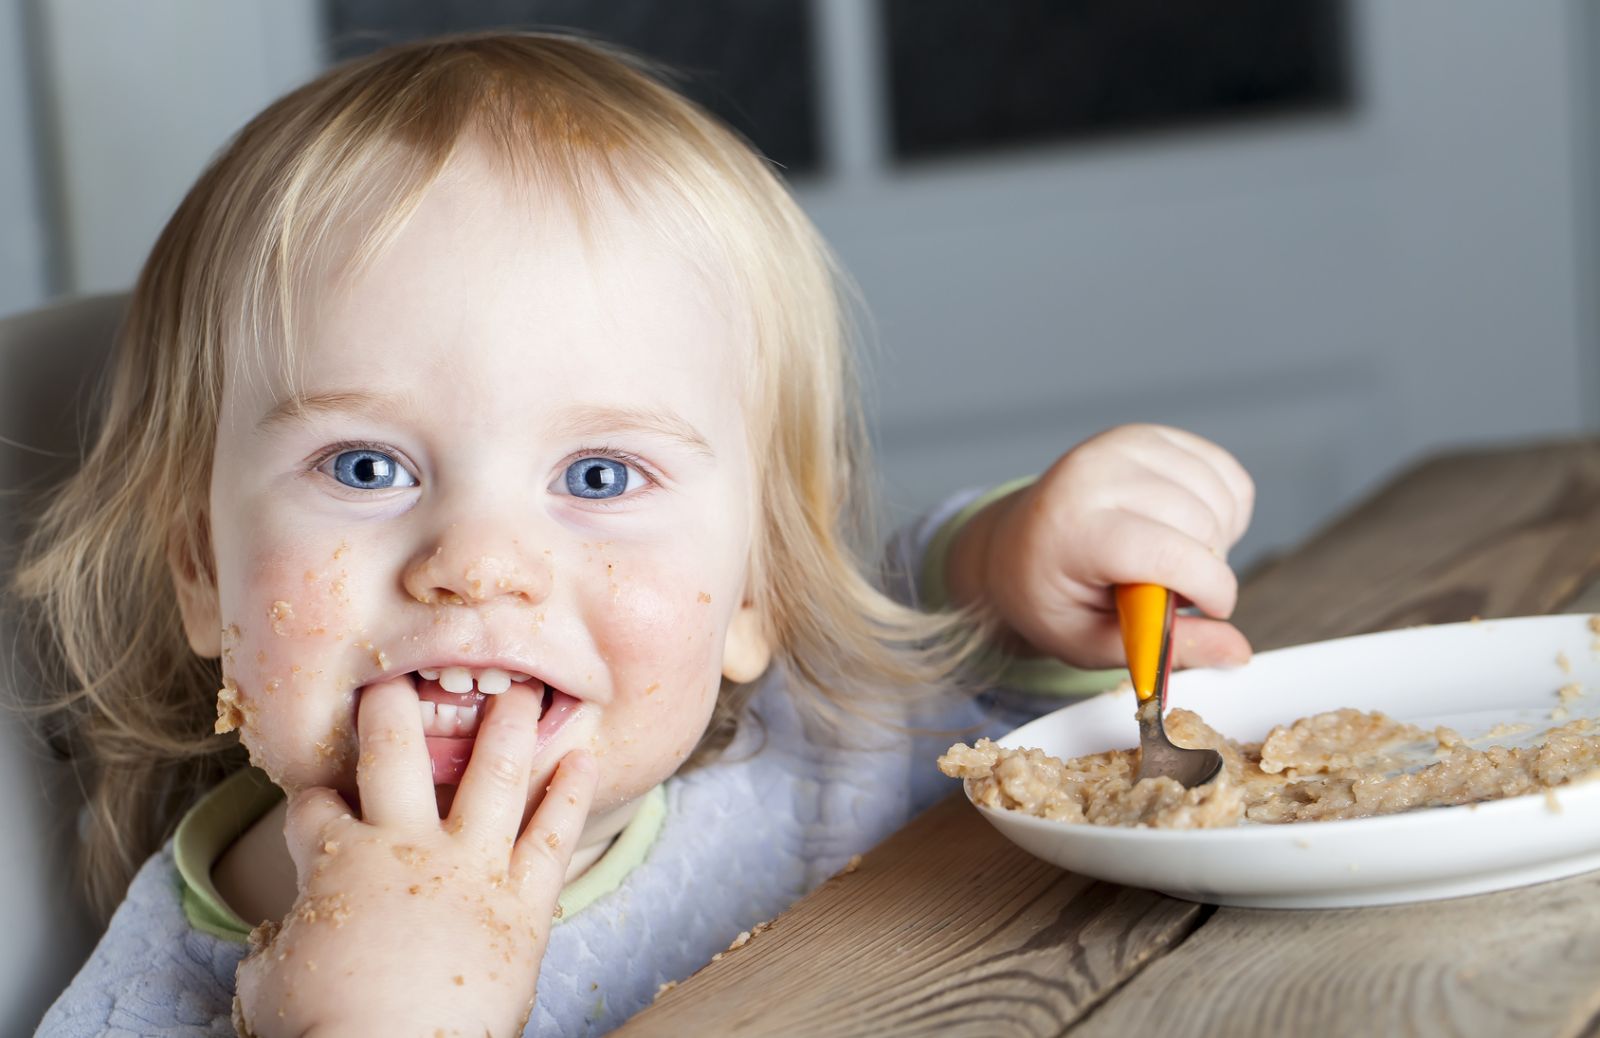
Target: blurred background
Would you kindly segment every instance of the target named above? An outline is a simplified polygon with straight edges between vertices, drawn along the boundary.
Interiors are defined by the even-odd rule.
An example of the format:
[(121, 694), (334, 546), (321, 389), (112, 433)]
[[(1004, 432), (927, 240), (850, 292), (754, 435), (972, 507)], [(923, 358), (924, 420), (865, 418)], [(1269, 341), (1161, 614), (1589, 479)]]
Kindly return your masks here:
[(426, 33), (504, 25), (576, 27), (652, 54), (681, 70), (683, 88), (729, 118), (778, 164), (858, 282), (872, 316), (871, 408), (894, 513), (902, 518), (957, 488), (1039, 470), (1073, 442), (1114, 423), (1151, 419), (1189, 427), (1231, 448), (1255, 474), (1261, 494), (1255, 526), (1233, 560), (1243, 565), (1297, 541), (1398, 466), (1440, 448), (1584, 432), (1597, 423), (1594, 140), (1599, 9), (1575, 0), (1407, 0), (1221, 0), (1190, 6), (1147, 0), (777, 0), (0, 0), (0, 317), (64, 296), (126, 289), (160, 227), (208, 158), (259, 107), (336, 60)]

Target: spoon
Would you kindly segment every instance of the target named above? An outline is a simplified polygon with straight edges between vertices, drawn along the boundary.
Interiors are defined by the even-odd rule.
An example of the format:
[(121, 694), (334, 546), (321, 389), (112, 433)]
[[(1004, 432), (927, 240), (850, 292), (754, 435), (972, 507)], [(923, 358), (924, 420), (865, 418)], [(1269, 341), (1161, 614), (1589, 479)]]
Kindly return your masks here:
[(1138, 703), (1136, 713), (1140, 734), (1140, 761), (1136, 780), (1170, 776), (1188, 789), (1211, 781), (1221, 771), (1222, 756), (1213, 749), (1179, 747), (1170, 741), (1165, 731), (1163, 718), (1171, 659), (1171, 640), (1176, 598), (1169, 589), (1153, 584), (1126, 584), (1115, 587), (1115, 597), (1123, 642)]

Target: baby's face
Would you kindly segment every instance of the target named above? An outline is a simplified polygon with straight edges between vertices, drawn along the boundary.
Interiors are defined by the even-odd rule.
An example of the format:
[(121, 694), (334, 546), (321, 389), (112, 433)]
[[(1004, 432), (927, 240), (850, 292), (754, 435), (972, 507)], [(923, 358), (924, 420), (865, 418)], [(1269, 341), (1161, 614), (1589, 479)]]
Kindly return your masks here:
[(542, 791), (563, 753), (584, 746), (596, 753), (602, 777), (595, 812), (622, 806), (674, 772), (706, 727), (728, 659), (731, 676), (766, 653), (743, 601), (756, 497), (742, 401), (740, 327), (702, 276), (614, 204), (602, 205), (588, 242), (558, 204), (537, 213), (514, 200), (484, 163), (469, 156), (431, 190), (406, 228), (375, 264), (345, 283), (328, 286), (305, 314), (303, 407), (286, 408), (287, 385), (257, 376), (228, 378), (210, 497), (224, 673), (238, 691), (241, 737), (258, 765), (290, 792), (316, 783), (355, 793), (355, 715), (363, 689), (378, 680), (407, 675), (419, 688), (436, 786), (459, 782), (485, 695), (503, 689), (509, 676), (547, 690), (531, 790)]

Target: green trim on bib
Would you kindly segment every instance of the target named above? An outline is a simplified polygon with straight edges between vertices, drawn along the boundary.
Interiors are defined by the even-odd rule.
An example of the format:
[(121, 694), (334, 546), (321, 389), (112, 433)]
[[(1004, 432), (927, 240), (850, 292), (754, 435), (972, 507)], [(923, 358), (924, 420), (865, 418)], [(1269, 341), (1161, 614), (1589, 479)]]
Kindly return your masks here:
[[(283, 798), (283, 792), (258, 769), (251, 767), (232, 774), (209, 792), (180, 820), (174, 839), (174, 853), (185, 916), (195, 929), (237, 943), (246, 943), (251, 928), (224, 900), (212, 882), (212, 869), (228, 847)], [(581, 875), (563, 888), (559, 900), (564, 920), (618, 887), (632, 870), (644, 860), (663, 827), (666, 815), (665, 789), (659, 785), (644, 795), (634, 816), (602, 856)]]

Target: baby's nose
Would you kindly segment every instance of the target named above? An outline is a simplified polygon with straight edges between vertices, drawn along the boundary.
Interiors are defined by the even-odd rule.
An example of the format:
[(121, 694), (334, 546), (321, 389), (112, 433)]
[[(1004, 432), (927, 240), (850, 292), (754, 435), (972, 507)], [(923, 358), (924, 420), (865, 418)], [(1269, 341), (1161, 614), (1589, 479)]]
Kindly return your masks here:
[(544, 601), (549, 594), (552, 578), (549, 554), (526, 551), (518, 539), (453, 525), (431, 550), (420, 555), (407, 566), (403, 579), (406, 590), (417, 601), (427, 604), (482, 604), (501, 597), (514, 596), (532, 605)]

